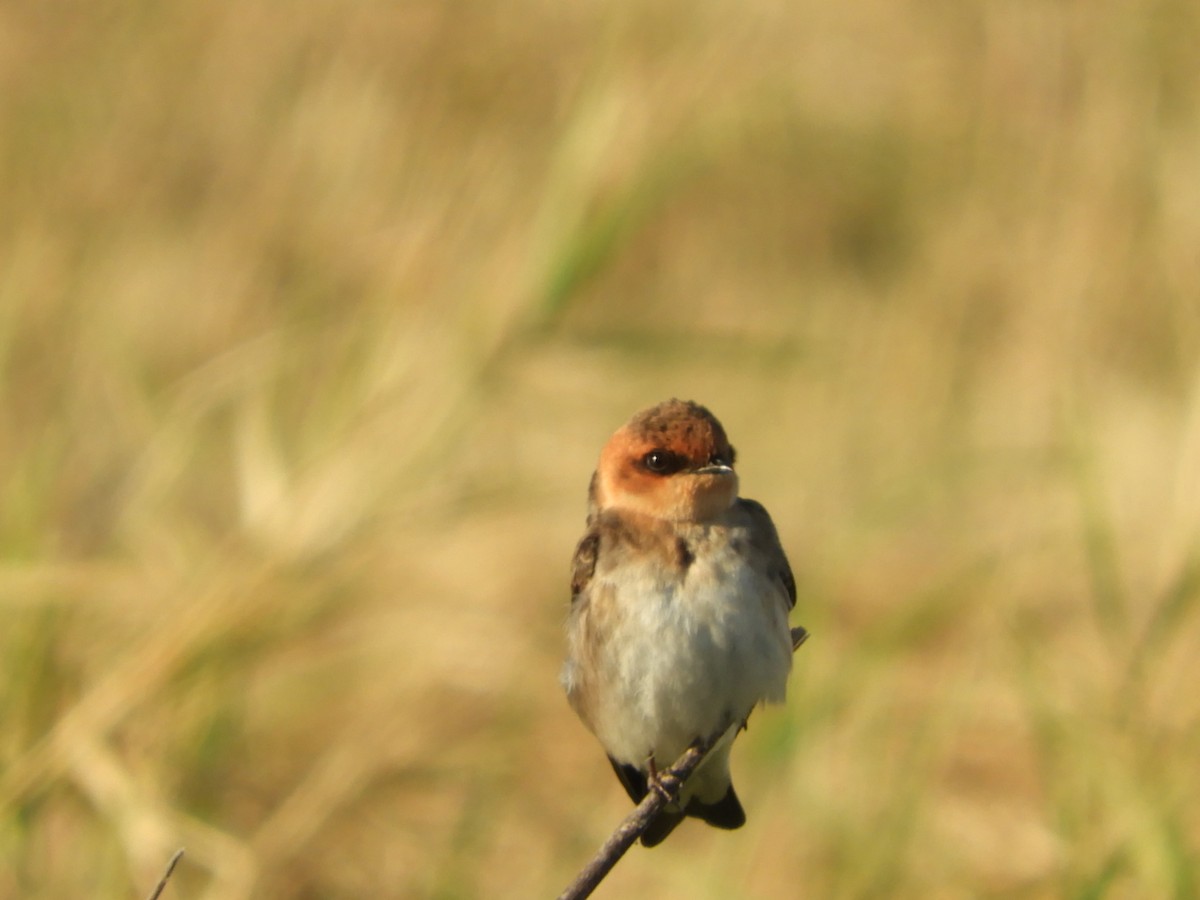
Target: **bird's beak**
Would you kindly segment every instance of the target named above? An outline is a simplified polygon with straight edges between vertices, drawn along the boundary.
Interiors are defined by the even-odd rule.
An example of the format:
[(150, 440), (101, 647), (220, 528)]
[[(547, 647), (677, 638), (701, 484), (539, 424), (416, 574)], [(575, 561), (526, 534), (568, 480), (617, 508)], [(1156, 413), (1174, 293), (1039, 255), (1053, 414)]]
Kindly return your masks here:
[(735, 474), (733, 468), (730, 466), (722, 464), (713, 464), (704, 466), (695, 470), (692, 474), (701, 475), (711, 475), (722, 476)]

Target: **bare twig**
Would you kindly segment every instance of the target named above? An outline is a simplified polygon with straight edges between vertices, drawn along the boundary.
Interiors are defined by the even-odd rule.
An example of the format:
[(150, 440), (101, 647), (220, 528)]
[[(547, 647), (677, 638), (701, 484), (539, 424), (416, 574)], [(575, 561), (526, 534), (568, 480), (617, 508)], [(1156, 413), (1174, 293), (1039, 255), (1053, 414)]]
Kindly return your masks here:
[(791, 635), (793, 650), (794, 653), (808, 638), (809, 634), (805, 628), (798, 626), (791, 629)]
[[(581, 900), (588, 897), (650, 824), (661, 809), (669, 802), (675, 800), (686, 781), (726, 730), (721, 728), (716, 734), (694, 741), (664, 774), (660, 782), (664, 791), (650, 790), (634, 810), (622, 821), (590, 861), (556, 900)], [(809, 634), (802, 626), (791, 629), (793, 653), (807, 640)]]
[(597, 886), (644, 831), (669, 799), (674, 800), (686, 780), (698, 766), (714, 743), (720, 738), (723, 731), (706, 739), (694, 741), (664, 774), (661, 780), (664, 791), (650, 790), (634, 810), (624, 819), (591, 860), (557, 900), (580, 900), (590, 896)]
[(184, 854), (184, 848), (179, 848), (171, 857), (163, 874), (158, 883), (148, 898), (148, 900), (158, 900), (163, 891), (177, 864)]

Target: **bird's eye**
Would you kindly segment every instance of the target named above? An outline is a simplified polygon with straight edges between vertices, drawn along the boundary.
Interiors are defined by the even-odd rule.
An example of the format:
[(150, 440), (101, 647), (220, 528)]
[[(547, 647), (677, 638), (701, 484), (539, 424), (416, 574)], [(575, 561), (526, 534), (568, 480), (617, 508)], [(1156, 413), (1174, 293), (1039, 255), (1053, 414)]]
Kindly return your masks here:
[(679, 470), (680, 466), (679, 458), (673, 453), (659, 448), (648, 452), (642, 458), (642, 463), (646, 469), (655, 474), (662, 475), (670, 474)]

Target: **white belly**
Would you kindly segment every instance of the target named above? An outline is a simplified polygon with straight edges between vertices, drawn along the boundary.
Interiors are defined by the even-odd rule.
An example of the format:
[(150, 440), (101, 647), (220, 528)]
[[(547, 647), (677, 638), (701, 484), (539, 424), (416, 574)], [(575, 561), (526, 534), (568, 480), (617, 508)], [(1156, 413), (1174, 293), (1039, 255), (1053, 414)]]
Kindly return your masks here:
[(693, 740), (743, 720), (760, 701), (782, 702), (792, 658), (785, 599), (780, 586), (731, 553), (719, 553), (696, 559), (684, 576), (663, 581), (660, 567), (627, 565), (598, 577), (591, 586), (592, 598), (614, 604), (613, 614), (604, 617), (608, 626), (590, 688), (594, 698), (592, 727), (609, 754), (620, 761), (642, 766), (651, 752), (662, 765), (669, 765)]

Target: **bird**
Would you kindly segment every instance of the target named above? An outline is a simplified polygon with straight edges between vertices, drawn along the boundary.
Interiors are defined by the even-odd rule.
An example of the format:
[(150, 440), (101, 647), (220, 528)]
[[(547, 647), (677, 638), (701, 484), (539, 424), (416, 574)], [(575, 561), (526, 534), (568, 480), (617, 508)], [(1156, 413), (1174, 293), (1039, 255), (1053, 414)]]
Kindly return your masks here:
[(635, 805), (651, 790), (664, 791), (658, 765), (670, 766), (695, 740), (720, 736), (701, 764), (645, 829), (640, 839), (647, 848), (659, 844), (688, 816), (722, 829), (741, 828), (747, 818), (731, 780), (730, 755), (733, 741), (758, 703), (783, 703), (792, 662), (793, 642), (787, 619), (796, 601), (796, 582), (772, 519), (760, 502), (740, 497), (735, 451), (719, 421), (704, 405), (673, 398), (637, 413), (605, 443), (589, 486), (587, 525), (572, 560), (571, 603), (566, 626), (567, 653), (560, 678), (571, 707), (601, 744), (616, 775)]

